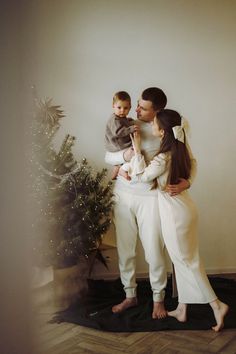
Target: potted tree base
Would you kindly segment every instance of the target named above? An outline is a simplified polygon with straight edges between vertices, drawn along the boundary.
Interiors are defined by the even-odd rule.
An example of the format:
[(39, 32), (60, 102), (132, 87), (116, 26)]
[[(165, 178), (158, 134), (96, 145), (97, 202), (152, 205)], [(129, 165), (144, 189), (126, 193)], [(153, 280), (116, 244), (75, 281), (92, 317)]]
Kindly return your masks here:
[(78, 264), (74, 265), (70, 267), (58, 269), (53, 268), (53, 289), (54, 305), (62, 309), (66, 308), (77, 300), (82, 299), (87, 295), (88, 287), (87, 279), (89, 278), (91, 270), (96, 255), (97, 254), (93, 253), (87, 258), (81, 256), (79, 260)]

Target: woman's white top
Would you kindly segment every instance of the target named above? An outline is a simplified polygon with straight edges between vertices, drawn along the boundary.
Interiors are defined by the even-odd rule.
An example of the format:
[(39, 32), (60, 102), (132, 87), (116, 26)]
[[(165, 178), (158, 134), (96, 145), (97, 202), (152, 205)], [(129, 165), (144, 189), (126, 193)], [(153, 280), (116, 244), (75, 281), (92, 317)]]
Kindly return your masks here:
[(138, 154), (133, 157), (130, 162), (124, 165), (124, 169), (128, 172), (129, 176), (132, 178), (131, 183), (141, 183), (139, 182), (148, 183), (153, 182), (156, 178), (158, 182), (158, 188), (161, 190), (165, 190), (167, 183), (168, 176), (169, 172), (170, 160), (170, 153), (161, 153), (154, 157), (148, 166), (147, 165), (144, 158), (142, 154)]

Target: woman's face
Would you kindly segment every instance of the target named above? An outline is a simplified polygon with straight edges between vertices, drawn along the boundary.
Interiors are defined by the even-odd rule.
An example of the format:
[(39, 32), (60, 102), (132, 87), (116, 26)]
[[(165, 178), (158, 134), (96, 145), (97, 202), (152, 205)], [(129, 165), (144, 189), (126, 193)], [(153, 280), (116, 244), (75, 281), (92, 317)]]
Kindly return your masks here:
[(157, 137), (162, 138), (163, 138), (164, 134), (164, 130), (160, 128), (158, 122), (157, 117), (154, 117), (154, 119), (152, 123), (151, 122), (152, 126), (152, 134)]

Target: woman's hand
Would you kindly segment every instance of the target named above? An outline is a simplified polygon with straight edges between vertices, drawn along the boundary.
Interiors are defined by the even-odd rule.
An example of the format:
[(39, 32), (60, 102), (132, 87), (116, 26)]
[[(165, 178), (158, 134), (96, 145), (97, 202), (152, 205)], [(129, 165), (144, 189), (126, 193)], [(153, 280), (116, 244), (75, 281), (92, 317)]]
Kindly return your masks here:
[(131, 148), (126, 149), (123, 154), (124, 161), (129, 162), (134, 155), (134, 152), (133, 147), (129, 147)]
[(132, 143), (135, 154), (140, 154), (141, 152), (140, 145), (141, 147), (141, 137), (139, 132), (137, 131), (132, 134), (134, 135), (130, 134), (130, 136)]

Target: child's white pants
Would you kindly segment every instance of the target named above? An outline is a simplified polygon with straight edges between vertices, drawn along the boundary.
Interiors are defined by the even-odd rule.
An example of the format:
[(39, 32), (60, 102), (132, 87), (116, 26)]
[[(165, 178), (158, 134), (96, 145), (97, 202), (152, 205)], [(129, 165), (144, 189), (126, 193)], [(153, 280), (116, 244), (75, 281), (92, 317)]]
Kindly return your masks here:
[(144, 249), (145, 259), (149, 265), (149, 273), (150, 281), (153, 293), (153, 301), (158, 302), (164, 300), (167, 277), (164, 248), (164, 243), (161, 234), (160, 218), (159, 214), (158, 199), (157, 195), (143, 195), (137, 195), (122, 190), (114, 189), (115, 198), (114, 215), (114, 220), (116, 228), (117, 247), (119, 259), (119, 266), (122, 283), (127, 297), (136, 297), (136, 278), (135, 274), (136, 264), (136, 248), (138, 233)]

